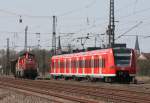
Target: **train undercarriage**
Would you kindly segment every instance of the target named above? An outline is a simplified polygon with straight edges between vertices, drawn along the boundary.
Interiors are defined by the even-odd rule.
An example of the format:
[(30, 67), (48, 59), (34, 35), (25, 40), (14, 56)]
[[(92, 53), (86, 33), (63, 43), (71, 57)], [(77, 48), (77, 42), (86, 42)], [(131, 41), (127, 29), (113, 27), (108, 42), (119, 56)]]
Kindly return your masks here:
[(23, 78), (30, 79), (35, 79), (36, 78), (38, 74), (36, 69), (28, 69), (24, 70), (17, 70), (15, 74), (15, 77)]
[(51, 75), (51, 79), (55, 79), (55, 80), (59, 79), (70, 80), (83, 81), (81, 80), (93, 81), (91, 82), (96, 81), (102, 81), (108, 83), (118, 82), (119, 83), (136, 83), (135, 78), (135, 76), (130, 76), (129, 73), (125, 72), (124, 71), (122, 75), (122, 72), (120, 75), (120, 72), (117, 72), (116, 76), (111, 76), (113, 77), (108, 76), (100, 77), (92, 77), (87, 75), (85, 76), (70, 75)]

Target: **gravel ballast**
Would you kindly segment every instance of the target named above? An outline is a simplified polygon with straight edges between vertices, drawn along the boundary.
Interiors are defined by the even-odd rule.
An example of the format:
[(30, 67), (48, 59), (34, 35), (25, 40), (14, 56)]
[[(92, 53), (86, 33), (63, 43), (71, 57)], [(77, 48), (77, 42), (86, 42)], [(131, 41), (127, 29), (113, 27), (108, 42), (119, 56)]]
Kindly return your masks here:
[(24, 93), (19, 93), (14, 91), (8, 90), (1, 88), (0, 89), (0, 103), (52, 103), (52, 102), (42, 98), (34, 96), (28, 95), (22, 94)]

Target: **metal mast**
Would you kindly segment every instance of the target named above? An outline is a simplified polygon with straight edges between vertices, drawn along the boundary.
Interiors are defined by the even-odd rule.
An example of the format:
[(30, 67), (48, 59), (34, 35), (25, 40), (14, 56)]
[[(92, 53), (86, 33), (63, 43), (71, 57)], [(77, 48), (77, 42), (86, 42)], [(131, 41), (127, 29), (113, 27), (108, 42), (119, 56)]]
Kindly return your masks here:
[(9, 38), (7, 38), (7, 58), (6, 71), (6, 75), (8, 75), (10, 71), (9, 72), (10, 68), (9, 70), (10, 66), (10, 60), (9, 62), (10, 57), (9, 46)]
[(114, 10), (114, 0), (110, 0), (110, 8), (109, 19), (109, 23), (107, 33), (109, 38), (109, 42), (108, 46), (111, 47), (115, 44), (114, 40), (115, 32), (114, 33), (115, 29), (115, 23)]
[(56, 16), (53, 16), (53, 26), (52, 30), (53, 28), (52, 39), (52, 50), (54, 56), (56, 53)]
[(25, 47), (24, 48), (26, 52), (27, 50), (27, 34), (28, 26), (26, 26), (25, 31)]

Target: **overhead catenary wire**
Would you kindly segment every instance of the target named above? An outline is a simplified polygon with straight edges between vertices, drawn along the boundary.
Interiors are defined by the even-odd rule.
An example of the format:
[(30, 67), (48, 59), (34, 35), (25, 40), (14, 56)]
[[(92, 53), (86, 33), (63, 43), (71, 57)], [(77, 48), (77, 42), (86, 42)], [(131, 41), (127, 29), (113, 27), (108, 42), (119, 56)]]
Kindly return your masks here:
[[(52, 16), (48, 15), (32, 15), (20, 13), (17, 13), (12, 11), (1, 9), (0, 8), (0, 12), (1, 12), (14, 16), (23, 16), (21, 17), (25, 16), (23, 17), (34, 18), (50, 18), (53, 16), (51, 15)], [(78, 11), (79, 12), (81, 12), (82, 8), (83, 9), (89, 8), (96, 3), (96, 0), (92, 0), (92, 2), (91, 2), (83, 7), (82, 7), (68, 11), (57, 15), (57, 17), (59, 17), (67, 15), (74, 13)]]
[(129, 32), (143, 23), (143, 21), (140, 21), (140, 22), (132, 27), (128, 30), (124, 32), (124, 33), (120, 35), (116, 38), (114, 39), (116, 40), (127, 34)]
[(135, 0), (133, 11), (133, 15), (135, 13), (137, 4), (138, 2), (138, 0)]
[[(100, 26), (99, 25), (95, 26), (94, 25), (91, 25), (91, 28), (89, 27), (89, 28), (84, 28), (83, 29), (81, 28), (79, 31), (77, 30), (77, 32), (73, 34), (77, 34), (87, 30), (89, 30)], [(26, 15), (23, 15), (30, 18), (30, 16), (31, 16), (31, 18), (34, 17), (34, 15), (27, 15), (27, 16)], [(46, 34), (48, 35), (52, 33), (41, 33), (41, 34)], [(29, 34), (36, 34), (34, 32), (30, 32)], [(75, 14), (78, 10), (77, 11), (74, 11)], [(70, 11), (70, 14), (72, 14), (73, 12), (71, 13)], [(20, 16), (20, 15), (16, 15), (16, 16)], [(41, 19), (42, 17), (44, 18), (43, 16), (41, 16)], [(21, 32), (17, 32), (17, 33), (21, 33)], [(66, 14), (66, 15), (69, 15), (69, 14)], [(65, 37), (65, 34), (64, 34), (64, 37)], [(50, 16), (48, 16), (49, 18)], [(35, 17), (36, 18), (36, 16)], [(14, 14), (15, 15), (15, 14)], [(38, 18), (38, 17), (37, 17)], [(22, 33), (23, 33), (23, 32)], [(59, 34), (59, 33), (58, 33)], [(68, 35), (68, 34), (67, 34)], [(63, 37), (63, 36), (62, 36)]]

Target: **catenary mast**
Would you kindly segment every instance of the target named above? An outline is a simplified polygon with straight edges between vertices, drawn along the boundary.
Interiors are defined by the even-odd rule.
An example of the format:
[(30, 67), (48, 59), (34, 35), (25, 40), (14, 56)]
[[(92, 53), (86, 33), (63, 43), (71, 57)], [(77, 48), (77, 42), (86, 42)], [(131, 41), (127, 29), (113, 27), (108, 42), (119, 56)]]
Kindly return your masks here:
[(115, 38), (114, 40), (115, 34), (115, 23), (114, 10), (114, 0), (110, 0), (110, 5), (109, 18), (109, 23), (107, 32), (108, 38), (108, 47), (112, 47), (115, 43)]

